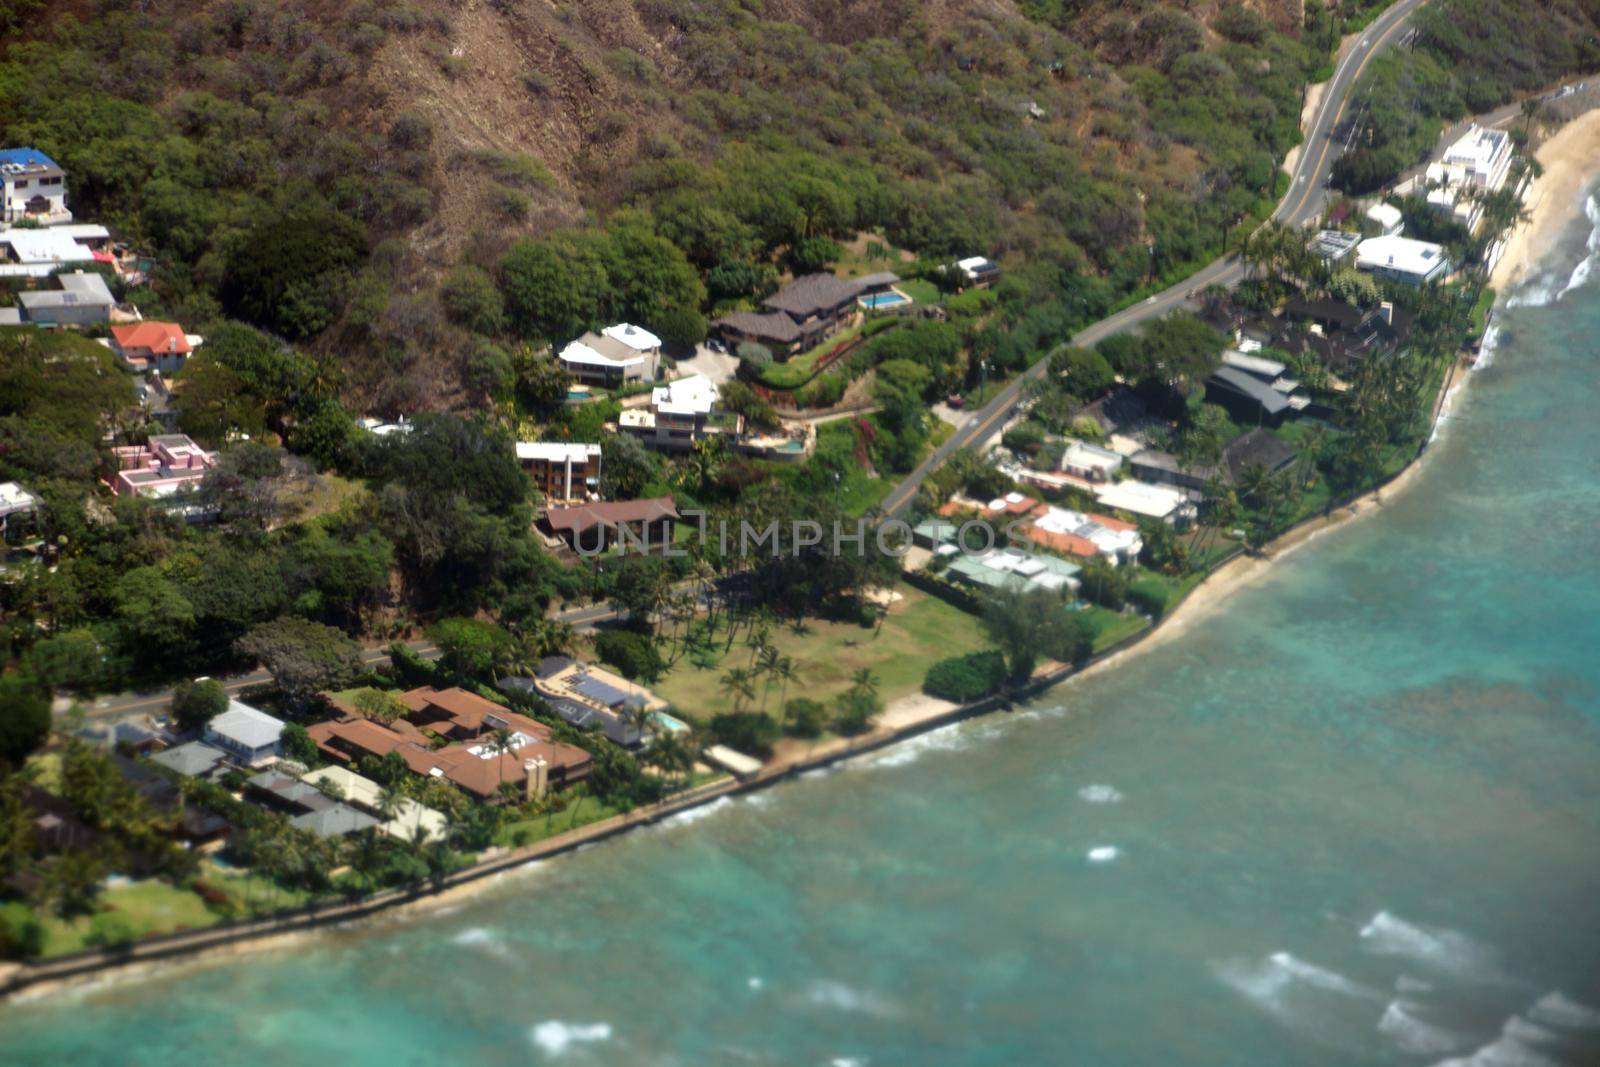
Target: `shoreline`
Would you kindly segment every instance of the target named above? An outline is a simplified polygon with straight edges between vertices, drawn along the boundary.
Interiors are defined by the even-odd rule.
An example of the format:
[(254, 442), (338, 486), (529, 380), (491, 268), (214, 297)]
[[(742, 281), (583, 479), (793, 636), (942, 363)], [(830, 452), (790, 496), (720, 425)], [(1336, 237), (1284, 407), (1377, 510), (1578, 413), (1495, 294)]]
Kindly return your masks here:
[(1534, 154), (1543, 171), (1529, 186), (1523, 202), (1530, 218), (1527, 223), (1514, 229), (1506, 239), (1504, 251), (1490, 278), (1490, 285), (1500, 294), (1513, 285), (1529, 280), (1540, 257), (1559, 237), (1570, 220), (1570, 208), (1580, 200), (1585, 189), (1600, 171), (1600, 107), (1568, 121), (1541, 143)]
[[(293, 948), (333, 933), (449, 910), (484, 892), (502, 877), (642, 827), (661, 824), (689, 811), (774, 786), (822, 767), (866, 755), (959, 722), (1009, 709), (1017, 702), (1035, 699), (1062, 684), (1081, 681), (1162, 646), (1195, 622), (1205, 619), (1272, 570), (1273, 565), (1327, 531), (1377, 510), (1411, 485), (1427, 457), (1428, 444), (1387, 482), (1344, 505), (1287, 530), (1257, 552), (1237, 555), (1206, 575), (1164, 618), (1078, 667), (1048, 664), (1011, 700), (995, 696), (963, 706), (917, 692), (898, 699), (884, 709), (873, 728), (853, 738), (835, 738), (821, 744), (789, 746), (749, 779), (724, 778), (688, 791), (661, 805), (640, 809), (556, 835), (521, 849), (495, 851), (438, 889), (393, 890), (350, 904), (329, 903), (317, 912), (176, 933), (136, 942), (121, 952), (82, 954), (0, 969), (0, 1000), (21, 1004), (63, 989), (90, 991), (142, 978), (203, 968), (257, 954)], [(1442, 381), (1434, 406), (1433, 423), (1436, 427), (1450, 395), (1467, 374), (1459, 359)]]
[[(348, 932), (378, 922), (394, 922), (459, 906), (506, 875), (641, 827), (658, 825), (691, 810), (771, 787), (815, 769), (873, 752), (943, 727), (1010, 707), (1013, 702), (1035, 698), (1062, 683), (1083, 680), (1164, 644), (1270, 572), (1273, 565), (1331, 529), (1375, 512), (1414, 484), (1434, 440), (1431, 432), (1415, 456), (1386, 482), (1343, 505), (1289, 529), (1256, 552), (1237, 555), (1209, 573), (1161, 619), (1077, 669), (1056, 664), (1037, 674), (1011, 702), (997, 696), (962, 706), (914, 692), (891, 703), (867, 733), (811, 746), (790, 745), (749, 779), (724, 778), (690, 790), (650, 809), (639, 809), (551, 837), (520, 849), (494, 851), (434, 889), (391, 890), (351, 904), (330, 903), (314, 911), (166, 935), (136, 942), (122, 950), (80, 954), (29, 964), (0, 965), (0, 998), (18, 1005), (63, 989), (90, 991), (131, 980), (207, 967), (249, 955), (292, 948), (336, 930)], [(1503, 301), (1506, 286), (1520, 280), (1538, 253), (1570, 219), (1566, 208), (1584, 181), (1600, 171), (1600, 108), (1576, 118), (1543, 143), (1535, 156), (1548, 168), (1532, 186), (1529, 224), (1507, 237), (1507, 249), (1490, 280)], [(1453, 395), (1471, 376), (1467, 363), (1457, 358), (1440, 384), (1430, 422), (1435, 432)]]

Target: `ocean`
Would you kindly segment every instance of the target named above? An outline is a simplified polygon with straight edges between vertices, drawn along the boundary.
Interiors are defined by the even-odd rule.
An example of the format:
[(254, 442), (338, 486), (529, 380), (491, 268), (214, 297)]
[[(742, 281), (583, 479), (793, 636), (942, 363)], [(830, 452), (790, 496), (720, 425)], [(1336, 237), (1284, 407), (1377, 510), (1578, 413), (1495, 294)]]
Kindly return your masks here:
[(729, 1064), (1456, 1065), (1542, 1067), (1600, 1062), (1600, 333), (1600, 286), (1586, 281), (1600, 216), (1594, 207), (1500, 313), (1488, 354), (1452, 406), (1413, 484), (1368, 516), (1317, 536), (1223, 605), (1156, 648), (1014, 712), (960, 725), (748, 798), (722, 802), (638, 834), (512, 874), (450, 910), (382, 920), (220, 965), (34, 999), (0, 1009), (0, 1057), (6, 1064)]

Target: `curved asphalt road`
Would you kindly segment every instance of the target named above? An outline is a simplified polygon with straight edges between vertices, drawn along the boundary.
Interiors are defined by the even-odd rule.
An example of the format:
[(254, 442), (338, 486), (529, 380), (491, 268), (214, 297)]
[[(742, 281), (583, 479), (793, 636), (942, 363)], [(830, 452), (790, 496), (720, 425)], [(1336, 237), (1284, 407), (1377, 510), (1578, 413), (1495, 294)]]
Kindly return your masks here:
[[(1288, 192), (1271, 216), (1273, 221), (1299, 227), (1321, 216), (1327, 197), (1324, 186), (1341, 151), (1334, 136), (1346, 113), (1352, 90), (1372, 57), (1403, 39), (1408, 18), (1427, 0), (1398, 0), (1355, 38), (1327, 83), (1302, 145)], [(1049, 360), (1039, 360), (1001, 390), (987, 406), (975, 413), (886, 496), (881, 506), (886, 517), (898, 516), (908, 508), (924, 480), (958, 450), (982, 444), (1014, 414), (1028, 387), (1046, 372)], [(1183, 306), (1194, 291), (1215, 285), (1232, 286), (1243, 277), (1243, 267), (1227, 256), (1209, 264), (1179, 284), (1093, 324), (1072, 338), (1073, 345), (1087, 346)]]

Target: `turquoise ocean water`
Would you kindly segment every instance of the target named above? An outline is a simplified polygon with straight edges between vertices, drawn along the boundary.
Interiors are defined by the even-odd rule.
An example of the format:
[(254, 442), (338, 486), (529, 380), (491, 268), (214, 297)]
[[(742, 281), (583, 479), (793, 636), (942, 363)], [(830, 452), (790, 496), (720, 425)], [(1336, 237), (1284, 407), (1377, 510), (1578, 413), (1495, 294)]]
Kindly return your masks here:
[(1373, 516), (1323, 534), (1167, 644), (1008, 716), (985, 719), (509, 877), (452, 911), (385, 921), (220, 966), (0, 1008), (0, 1061), (9, 1064), (659, 1064), (1530, 1065), (1600, 1063), (1600, 365), (1600, 285), (1584, 285), (1592, 223), (1575, 214), (1570, 238), (1501, 318), (1490, 361), (1458, 398), (1416, 483)]

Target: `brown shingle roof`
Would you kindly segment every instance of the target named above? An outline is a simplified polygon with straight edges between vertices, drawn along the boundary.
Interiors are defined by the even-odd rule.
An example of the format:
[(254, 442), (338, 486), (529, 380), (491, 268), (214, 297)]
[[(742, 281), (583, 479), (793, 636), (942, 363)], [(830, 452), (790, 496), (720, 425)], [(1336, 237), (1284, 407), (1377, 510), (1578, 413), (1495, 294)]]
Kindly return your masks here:
[(790, 316), (781, 312), (759, 313), (739, 311), (730, 313), (714, 321), (712, 325), (717, 328), (730, 327), (740, 333), (782, 344), (788, 344), (800, 338), (802, 332)]
[(841, 279), (831, 274), (819, 272), (797, 278), (763, 301), (763, 306), (787, 313), (798, 318), (805, 318), (820, 311), (829, 310), (853, 300), (864, 288), (858, 281)]
[(624, 524), (655, 522), (666, 519), (676, 520), (678, 516), (673, 498), (669, 496), (626, 501), (603, 502), (571, 507), (554, 507), (547, 509), (546, 517), (552, 529), (557, 532), (571, 531), (576, 534), (582, 534), (598, 526), (611, 528)]

